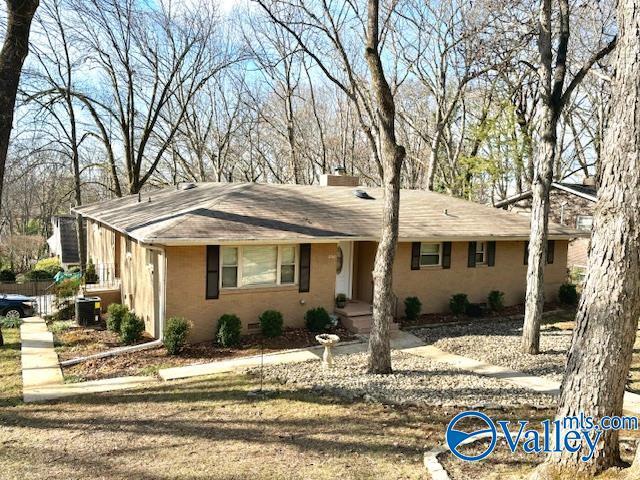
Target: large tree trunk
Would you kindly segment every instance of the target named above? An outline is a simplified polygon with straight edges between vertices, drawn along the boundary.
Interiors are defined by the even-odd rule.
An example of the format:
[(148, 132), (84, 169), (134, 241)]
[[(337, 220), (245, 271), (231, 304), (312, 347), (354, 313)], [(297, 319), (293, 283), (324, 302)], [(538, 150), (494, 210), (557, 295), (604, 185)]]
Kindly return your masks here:
[[(609, 125), (603, 146), (602, 172), (588, 264), (588, 273), (576, 319), (576, 324), (559, 402), (558, 417), (582, 413), (599, 418), (622, 414), (625, 383), (630, 365), (640, 311), (640, 135), (640, 0), (617, 2), (619, 37), (616, 49), (615, 72)], [(585, 463), (579, 459), (580, 452), (551, 454), (543, 470), (557, 468), (594, 474), (619, 463), (618, 433), (608, 430), (603, 432), (592, 458)]]
[(389, 325), (393, 320), (393, 313), (394, 296), (392, 286), (392, 276), (398, 238), (400, 193), (400, 172), (405, 153), (404, 148), (397, 143), (395, 135), (395, 105), (393, 95), (386, 79), (378, 50), (379, 32), (378, 24), (379, 14), (379, 0), (368, 0), (367, 40), (366, 57), (371, 77), (371, 89), (374, 99), (379, 124), (380, 156), (383, 172), (384, 203), (383, 208), (381, 236), (376, 255), (373, 275), (374, 287), (373, 310), (373, 320), (369, 343), (368, 372), (383, 374), (392, 372), (390, 350)]
[(39, 4), (39, 0), (6, 0), (7, 12), (7, 24), (4, 43), (0, 55), (0, 206), (2, 198), (2, 192), (7, 154), (13, 119), (15, 103), (19, 81), (23, 64), (29, 50), (29, 35), (32, 18)]

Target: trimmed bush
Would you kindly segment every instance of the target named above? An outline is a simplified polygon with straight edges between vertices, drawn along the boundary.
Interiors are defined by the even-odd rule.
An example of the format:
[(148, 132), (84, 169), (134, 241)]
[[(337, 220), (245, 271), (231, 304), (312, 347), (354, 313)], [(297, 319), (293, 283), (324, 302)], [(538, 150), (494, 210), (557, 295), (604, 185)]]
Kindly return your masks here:
[(49, 271), (45, 270), (35, 270), (35, 269), (25, 274), (26, 279), (33, 281), (44, 280), (52, 280), (54, 276)]
[(142, 334), (145, 330), (145, 322), (133, 313), (128, 311), (124, 315), (120, 327), (120, 340), (126, 345), (131, 345), (138, 341), (142, 336)]
[(223, 314), (218, 321), (216, 339), (219, 344), (225, 347), (231, 347), (239, 344), (241, 332), (241, 321), (235, 314)]
[(307, 329), (313, 332), (321, 332), (326, 330), (331, 321), (330, 317), (327, 311), (322, 307), (312, 309), (308, 310), (305, 314), (305, 322)]
[(185, 344), (191, 325), (189, 321), (181, 317), (171, 317), (167, 322), (164, 331), (163, 343), (169, 355), (176, 355), (181, 351)]
[(468, 296), (463, 293), (459, 293), (453, 295), (450, 300), (449, 304), (451, 312), (455, 315), (465, 314), (467, 310), (469, 303)]
[(482, 309), (481, 305), (477, 303), (469, 303), (467, 306), (466, 311), (465, 313), (470, 317), (476, 318), (481, 317), (483, 312)]
[(6, 269), (2, 269), (4, 270), (0, 270), (0, 282), (15, 282), (16, 280), (16, 274), (12, 270)]
[(417, 319), (421, 311), (422, 304), (418, 297), (408, 297), (404, 299), (405, 309), (405, 317), (409, 320), (413, 320)]
[(487, 300), (489, 307), (492, 311), (497, 312), (503, 310), (504, 306), (504, 292), (496, 290), (492, 290), (488, 295)]
[(88, 284), (94, 284), (98, 283), (99, 278), (96, 272), (96, 269), (94, 264), (90, 258), (86, 266), (86, 270), (84, 275), (85, 283)]
[(108, 306), (107, 310), (108, 314), (106, 323), (107, 329), (113, 332), (120, 332), (120, 327), (125, 314), (129, 312), (128, 307), (124, 305), (116, 303), (113, 303)]
[(578, 303), (578, 294), (575, 285), (567, 283), (560, 285), (558, 293), (558, 298), (561, 304), (565, 305), (574, 306)]
[(268, 310), (259, 315), (259, 320), (262, 334), (268, 338), (272, 338), (277, 337), (282, 335), (283, 327), (283, 318), (282, 314), (278, 311), (274, 310)]
[(49, 272), (52, 277), (56, 275), (58, 272), (63, 270), (59, 258), (55, 257), (51, 257), (49, 258), (45, 258), (40, 260), (34, 265), (34, 270), (40, 270)]

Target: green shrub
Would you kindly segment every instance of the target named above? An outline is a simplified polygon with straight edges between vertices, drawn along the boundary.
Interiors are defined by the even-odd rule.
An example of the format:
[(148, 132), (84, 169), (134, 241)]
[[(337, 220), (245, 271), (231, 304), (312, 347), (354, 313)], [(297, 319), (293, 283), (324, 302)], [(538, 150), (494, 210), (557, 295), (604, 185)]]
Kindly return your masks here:
[(459, 293), (453, 295), (450, 300), (449, 304), (451, 312), (455, 315), (465, 314), (467, 310), (469, 302), (467, 295), (463, 293)]
[(236, 315), (230, 314), (223, 314), (218, 321), (216, 339), (219, 344), (225, 347), (231, 347), (239, 344), (241, 331), (241, 321)]
[(59, 258), (55, 257), (51, 257), (49, 258), (45, 258), (38, 261), (35, 265), (33, 270), (38, 270), (45, 271), (49, 272), (52, 277), (59, 272), (63, 270)]
[(347, 296), (343, 293), (338, 293), (340, 294), (336, 295), (336, 305), (338, 308), (342, 308), (346, 305), (347, 301)]
[(283, 329), (283, 318), (282, 314), (278, 311), (274, 310), (267, 310), (259, 316), (259, 320), (262, 334), (268, 338), (272, 338), (277, 337), (282, 335)]
[(85, 283), (88, 284), (94, 284), (98, 283), (99, 278), (96, 272), (96, 269), (94, 264), (90, 258), (86, 266), (86, 270), (84, 275)]
[(405, 309), (405, 317), (409, 320), (413, 320), (417, 319), (421, 311), (422, 304), (418, 297), (408, 297), (404, 299)]
[(565, 305), (574, 306), (578, 303), (578, 294), (575, 285), (567, 283), (560, 285), (558, 293), (558, 298), (561, 304)]
[(19, 328), (22, 322), (22, 319), (18, 318), (14, 318), (0, 317), (0, 326), (4, 328)]
[(75, 266), (68, 269), (68, 273), (80, 273), (81, 271), (80, 267), (79, 266)]
[(106, 323), (107, 329), (113, 332), (120, 332), (120, 328), (124, 315), (129, 312), (128, 307), (124, 305), (116, 303), (113, 303), (108, 306), (107, 311), (108, 314)]
[(0, 270), (0, 282), (15, 282), (16, 280), (16, 274), (12, 270), (6, 269), (2, 269), (4, 270)]
[(52, 275), (49, 271), (45, 270), (35, 270), (35, 269), (28, 272), (25, 274), (25, 278), (32, 281), (47, 280), (52, 280), (54, 275)]
[(322, 307), (312, 309), (308, 310), (305, 314), (305, 322), (307, 329), (313, 332), (321, 332), (326, 330), (331, 320), (329, 315), (327, 311)]
[(52, 290), (57, 299), (62, 299), (77, 296), (80, 286), (80, 279), (74, 278), (70, 278), (61, 281), (54, 286)]
[(132, 312), (126, 312), (122, 319), (120, 327), (120, 340), (126, 345), (130, 345), (135, 343), (141, 338), (143, 333), (145, 330), (145, 322)]
[(481, 305), (477, 303), (468, 303), (465, 313), (470, 317), (476, 318), (481, 317), (483, 312), (482, 309)]
[(489, 294), (487, 299), (489, 307), (492, 311), (497, 312), (501, 311), (504, 307), (504, 292), (496, 290), (492, 290)]
[(169, 355), (175, 355), (179, 353), (185, 344), (191, 326), (189, 321), (181, 317), (171, 317), (167, 322), (164, 331), (163, 343)]

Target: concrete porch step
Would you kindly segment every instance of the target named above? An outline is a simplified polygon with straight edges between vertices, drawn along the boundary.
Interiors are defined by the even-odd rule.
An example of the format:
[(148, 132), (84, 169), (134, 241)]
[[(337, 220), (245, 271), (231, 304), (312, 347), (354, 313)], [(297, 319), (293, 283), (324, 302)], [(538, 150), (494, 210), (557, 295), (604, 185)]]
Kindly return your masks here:
[[(343, 326), (350, 331), (354, 333), (361, 334), (368, 334), (371, 330), (371, 326), (373, 318), (372, 315), (362, 315), (358, 316), (340, 316), (340, 320)], [(394, 332), (399, 330), (399, 324), (395, 322), (390, 323), (390, 332)]]

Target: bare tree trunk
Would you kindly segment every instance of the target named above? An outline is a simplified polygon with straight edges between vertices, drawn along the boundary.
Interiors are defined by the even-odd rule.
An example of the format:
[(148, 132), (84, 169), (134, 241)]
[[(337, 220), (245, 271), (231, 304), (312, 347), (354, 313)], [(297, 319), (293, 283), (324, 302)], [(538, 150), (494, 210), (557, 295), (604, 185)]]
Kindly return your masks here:
[[(598, 418), (622, 414), (626, 378), (629, 370), (640, 313), (640, 165), (640, 90), (640, 0), (617, 3), (619, 37), (616, 55), (610, 123), (603, 145), (602, 174), (595, 214), (587, 277), (577, 315), (576, 324), (559, 402), (558, 417), (580, 413)], [(562, 469), (595, 474), (619, 463), (618, 432), (609, 430), (603, 431), (592, 458), (583, 463), (580, 458), (585, 452), (570, 453), (566, 451), (550, 455), (543, 470)]]
[(39, 0), (6, 0), (7, 12), (7, 23), (4, 43), (0, 52), (0, 206), (2, 199), (2, 188), (4, 179), (5, 167), (13, 119), (15, 103), (19, 81), (23, 64), (29, 50), (29, 36), (32, 19), (39, 4)]
[(379, 122), (380, 157), (383, 170), (383, 179), (384, 199), (381, 236), (376, 255), (373, 275), (374, 285), (373, 310), (373, 321), (369, 343), (368, 371), (372, 373), (383, 374), (392, 372), (390, 350), (389, 326), (393, 319), (394, 296), (392, 286), (392, 274), (398, 239), (400, 195), (400, 172), (406, 149), (397, 143), (395, 133), (395, 104), (393, 95), (385, 76), (379, 51), (379, 0), (368, 0), (368, 11), (366, 59), (371, 76), (371, 88)]
[(568, 5), (565, 0), (560, 0), (561, 8), (561, 36), (555, 71), (552, 66), (553, 47), (552, 42), (552, 17), (551, 0), (542, 0), (540, 11), (538, 45), (540, 56), (540, 79), (542, 94), (538, 129), (540, 136), (536, 152), (535, 173), (532, 184), (532, 208), (530, 220), (531, 224), (528, 259), (527, 282), (525, 304), (525, 316), (523, 328), (522, 348), (525, 353), (534, 354), (539, 353), (539, 333), (544, 301), (544, 269), (546, 261), (550, 186), (553, 178), (553, 167), (557, 142), (557, 127), (558, 113), (562, 108), (561, 97), (565, 71), (566, 51), (569, 36), (568, 15)]
[(556, 133), (557, 121), (553, 118), (553, 114), (549, 108), (543, 107), (545, 111), (541, 120), (543, 124), (543, 135), (537, 150), (537, 173), (532, 186), (531, 228), (529, 245), (525, 310), (525, 318), (523, 327), (522, 348), (525, 353), (534, 354), (539, 353), (539, 334), (544, 302), (544, 271), (547, 253), (547, 242), (549, 207), (549, 195), (553, 174), (553, 161), (556, 144)]

